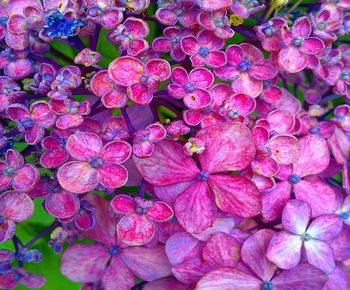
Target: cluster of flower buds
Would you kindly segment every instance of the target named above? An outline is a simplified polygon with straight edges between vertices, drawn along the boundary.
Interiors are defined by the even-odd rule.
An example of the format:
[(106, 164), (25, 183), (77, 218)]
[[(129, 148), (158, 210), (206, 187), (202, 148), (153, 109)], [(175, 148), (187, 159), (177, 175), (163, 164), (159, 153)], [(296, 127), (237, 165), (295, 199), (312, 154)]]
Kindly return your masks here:
[[(63, 289), (46, 283), (45, 272), (33, 273), (28, 263), (43, 263), (46, 253), (34, 243), (46, 238), (46, 249), (59, 255), (61, 274), (80, 285), (82, 290), (178, 290), (267, 290), (280, 289), (303, 290), (350, 290), (350, 2), (346, 0), (293, 1), (283, 0), (81, 0), (3, 0), (0, 7), (0, 289), (12, 289), (21, 284), (28, 288)], [(40, 211), (50, 223), (42, 227), (30, 221)]]

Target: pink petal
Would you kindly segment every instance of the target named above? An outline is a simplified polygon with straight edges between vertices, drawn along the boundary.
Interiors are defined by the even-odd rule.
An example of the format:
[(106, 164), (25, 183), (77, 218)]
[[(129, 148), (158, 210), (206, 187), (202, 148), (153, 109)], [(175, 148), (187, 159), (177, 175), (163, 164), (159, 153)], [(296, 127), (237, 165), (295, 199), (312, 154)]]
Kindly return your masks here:
[(151, 281), (171, 275), (170, 265), (165, 253), (164, 246), (158, 245), (150, 248), (138, 247), (130, 247), (123, 250), (122, 255), (122, 259), (124, 263), (134, 274), (136, 276), (146, 281)]
[(29, 288), (40, 288), (44, 286), (46, 282), (46, 278), (40, 275), (29, 273), (27, 273), (27, 275), (23, 277), (23, 278), (20, 283)]
[(191, 93), (189, 93), (185, 95), (184, 100), (185, 105), (190, 109), (196, 110), (205, 108), (209, 106), (212, 100), (212, 99), (208, 91), (201, 89), (196, 89)]
[(229, 65), (224, 65), (224, 66), (217, 68), (214, 69), (214, 73), (216, 77), (224, 81), (232, 81), (237, 77), (239, 77), (240, 73), (237, 69), (236, 67)]
[(200, 88), (205, 89), (209, 88), (214, 82), (214, 77), (212, 73), (212, 72), (205, 68), (196, 68), (192, 70), (189, 75), (189, 81), (194, 83), (196, 86), (196, 88)]
[(280, 101), (282, 97), (282, 91), (279, 87), (275, 86), (272, 86), (268, 88), (264, 88), (264, 89), (261, 96), (263, 99), (265, 101), (269, 103), (275, 103)]
[(350, 284), (349, 280), (345, 271), (339, 267), (336, 267), (333, 271), (333, 272), (328, 275), (328, 280), (323, 289), (326, 290), (344, 290), (349, 289), (350, 285)]
[(203, 259), (219, 267), (234, 267), (240, 259), (240, 246), (236, 239), (228, 234), (224, 233), (216, 233), (211, 237), (209, 241), (208, 240), (203, 248), (202, 253)]
[(272, 285), (278, 289), (289, 289), (294, 290), (303, 289), (308, 290), (321, 289), (325, 289), (322, 288), (324, 284), (328, 278), (326, 274), (317, 268), (307, 263), (301, 263), (293, 269), (287, 271), (283, 271), (277, 275), (272, 279)]
[(147, 244), (153, 237), (155, 231), (155, 227), (154, 223), (149, 220), (145, 215), (139, 215), (135, 213), (131, 213), (121, 219), (118, 223), (117, 228), (117, 232), (118, 236), (122, 241), (128, 245), (133, 246), (138, 246)]
[(316, 174), (321, 172), (326, 169), (329, 163), (329, 151), (327, 143), (323, 138), (316, 135), (309, 135), (299, 139), (300, 154), (299, 159), (294, 165), (294, 173), (302, 177), (307, 175)]
[(156, 123), (155, 123), (146, 127), (146, 128), (149, 132), (149, 140), (153, 142), (158, 142), (162, 140), (166, 137), (166, 131), (162, 124)]
[(184, 68), (180, 66), (181, 67), (176, 67), (172, 70), (171, 77), (172, 81), (177, 84), (183, 86), (184, 86), (188, 83), (189, 79), (188, 73), (187, 72)]
[(34, 126), (26, 130), (25, 135), (25, 140), (27, 144), (33, 145), (38, 144), (44, 136), (45, 132), (44, 128), (34, 125)]
[(325, 45), (323, 41), (315, 37), (310, 37), (306, 39), (305, 38), (303, 46), (300, 49), (302, 52), (310, 54), (319, 54), (324, 49)]
[(117, 196), (116, 196), (111, 200), (110, 204), (113, 211), (114, 212), (118, 214), (125, 214), (133, 212), (135, 212), (136, 205), (133, 198), (127, 195), (122, 194)]
[(66, 146), (67, 151), (70, 153), (73, 158), (82, 161), (87, 161), (92, 158), (97, 157), (102, 149), (103, 144), (99, 136), (95, 134), (87, 132), (80, 132), (74, 134), (69, 137)]
[(30, 115), (28, 110), (24, 105), (20, 104), (12, 104), (7, 107), (6, 112), (10, 119), (14, 121), (20, 120), (26, 118), (30, 118)]
[(255, 63), (254, 64), (249, 71), (249, 74), (254, 78), (258, 80), (268, 80), (273, 78), (277, 75), (278, 71), (278, 70), (272, 61), (268, 60), (263, 60), (263, 61)]
[(153, 281), (146, 284), (143, 288), (143, 290), (161, 290), (165, 289), (180, 290), (192, 290), (191, 285), (187, 285), (180, 282), (175, 279), (176, 278), (170, 277), (172, 278), (166, 278), (158, 280)]
[(235, 93), (242, 93), (250, 96), (254, 98), (259, 96), (261, 93), (263, 89), (263, 82), (259, 80), (252, 78), (249, 74), (245, 72), (241, 72), (238, 77), (233, 80), (231, 86)]
[(206, 62), (209, 67), (214, 68), (218, 68), (226, 64), (226, 62), (227, 62), (225, 53), (222, 51), (211, 51), (206, 58)]
[(147, 86), (141, 83), (136, 83), (127, 88), (127, 93), (130, 99), (131, 100), (135, 103), (139, 105), (145, 105), (149, 104), (152, 100), (153, 96), (153, 93), (149, 90), (148, 90)]
[(233, 228), (235, 224), (235, 221), (233, 217), (217, 217), (214, 222), (210, 227), (198, 234), (192, 234), (192, 236), (201, 241), (205, 241), (209, 240), (210, 237), (216, 233), (230, 233), (230, 232)]
[[(11, 220), (5, 220), (0, 226), (0, 242), (3, 243), (9, 240), (15, 235), (16, 229), (16, 223)], [(0, 278), (0, 287), (1, 285), (1, 276)]]
[(157, 77), (160, 82), (165, 80), (169, 78), (171, 74), (171, 69), (170, 65), (166, 60), (160, 59), (152, 59), (154, 60), (150, 60), (146, 65), (146, 73), (147, 73), (152, 76)]
[(139, 80), (143, 73), (143, 66), (141, 62), (137, 59), (133, 57), (124, 56), (116, 59), (109, 64), (108, 71), (109, 77), (119, 85), (122, 86), (130, 86), (134, 84), (139, 82)]
[(267, 258), (272, 262), (282, 269), (290, 269), (294, 267), (299, 263), (302, 244), (303, 242), (300, 236), (287, 233), (287, 232), (282, 231), (275, 234), (272, 238), (270, 242), (269, 246), (267, 250)]
[(306, 241), (304, 242), (304, 246), (307, 260), (310, 264), (318, 268), (327, 273), (331, 273), (334, 270), (335, 266), (334, 256), (331, 248), (326, 242), (314, 239), (310, 239), (312, 240)]
[(152, 49), (156, 51), (163, 52), (169, 52), (172, 48), (173, 45), (172, 44), (170, 40), (166, 38), (162, 37), (157, 37), (159, 38), (155, 38), (152, 42)]
[(195, 37), (191, 36), (186, 36), (188, 37), (183, 37), (181, 40), (181, 47), (184, 52), (189, 55), (193, 55), (197, 54), (197, 53), (199, 49), (199, 45)]
[(101, 97), (105, 95), (113, 90), (113, 87), (111, 79), (109, 77), (107, 70), (103, 70), (96, 73), (93, 77), (90, 82), (91, 90), (95, 95)]
[(196, 258), (188, 260), (180, 264), (173, 266), (171, 270), (176, 279), (186, 284), (190, 284), (195, 283), (204, 275), (213, 269), (213, 266), (207, 262), (204, 261), (200, 258)]
[(221, 9), (225, 10), (231, 6), (232, 5), (232, 1), (230, 0), (201, 0), (199, 4), (200, 8), (204, 10), (205, 11), (212, 11), (221, 10)]
[(173, 25), (175, 25), (178, 19), (178, 17), (174, 11), (170, 9), (164, 8), (159, 8), (161, 9), (157, 9), (155, 16), (158, 21), (163, 24), (168, 26)]
[(301, 235), (305, 233), (306, 229), (311, 217), (311, 209), (309, 205), (305, 202), (297, 200), (289, 200), (285, 206), (282, 215), (282, 223), (285, 230), (291, 233)]
[(227, 59), (227, 63), (232, 66), (238, 65), (244, 58), (244, 52), (242, 48), (238, 45), (231, 45), (227, 47), (226, 51)]
[(267, 119), (271, 127), (271, 131), (273, 131), (276, 133), (281, 133), (279, 134), (287, 133), (292, 129), (295, 123), (295, 119), (293, 115), (287, 111), (278, 109), (269, 113)]
[(5, 218), (13, 221), (18, 222), (26, 220), (31, 217), (34, 211), (34, 205), (31, 199), (27, 194), (14, 191), (7, 191), (0, 196), (0, 209), (1, 215)]
[(56, 150), (52, 151), (46, 152), (40, 156), (40, 164), (45, 168), (56, 168), (60, 166), (69, 160), (70, 157), (68, 152), (65, 150)]
[(257, 290), (261, 289), (262, 281), (253, 276), (243, 272), (237, 269), (227, 268), (223, 268), (211, 272), (202, 277), (197, 284), (196, 289), (201, 290), (220, 290), (218, 289), (227, 290)]
[(96, 245), (80, 244), (82, 245), (77, 244), (68, 247), (64, 252), (61, 259), (61, 271), (63, 275), (67, 277), (71, 280), (76, 282), (85, 283), (91, 283), (99, 281), (103, 276), (108, 262), (110, 258), (110, 256), (106, 248)]
[(133, 155), (139, 158), (146, 158), (151, 156), (154, 150), (154, 145), (152, 142), (148, 141), (144, 141), (139, 143), (135, 143), (134, 142), (132, 152), (133, 150)]
[(271, 151), (271, 156), (277, 163), (287, 165), (293, 163), (298, 160), (299, 154), (299, 146), (298, 139), (291, 135), (279, 135), (272, 137), (268, 142), (267, 146)]
[(175, 207), (175, 211), (176, 217), (180, 224), (184, 227), (187, 232), (192, 233), (199, 233), (207, 228), (212, 224), (215, 219), (216, 209), (211, 191), (206, 183), (198, 181), (194, 183), (176, 198)]
[(301, 17), (297, 19), (292, 29), (292, 31), (293, 35), (305, 38), (309, 36), (311, 34), (312, 28), (311, 23), (309, 18), (305, 16), (306, 17)]
[(225, 175), (210, 175), (208, 182), (214, 194), (215, 198), (215, 203), (222, 211), (226, 212), (243, 217), (252, 217), (258, 215), (261, 211), (261, 195), (256, 187), (248, 178), (241, 176), (236, 176), (227, 174)]
[(100, 184), (107, 188), (112, 189), (124, 186), (126, 184), (128, 177), (128, 172), (124, 166), (116, 164), (108, 163), (107, 163), (97, 170), (97, 178)]
[(51, 109), (47, 102), (43, 101), (37, 101), (33, 103), (32, 103), (30, 107), (30, 110), (31, 116), (34, 122), (44, 128), (48, 128), (52, 126), (55, 122), (56, 117), (54, 113)]
[(323, 214), (329, 214), (333, 213), (336, 209), (337, 204), (336, 197), (334, 190), (317, 176), (310, 176), (310, 177), (303, 179), (297, 184), (294, 185), (294, 189), (296, 198), (300, 200), (308, 202), (308, 203), (312, 210), (312, 217), (316, 217)]
[(197, 138), (202, 140), (205, 144), (205, 149), (203, 153), (198, 156), (203, 169), (203, 170), (211, 173), (227, 171), (232, 171), (241, 170), (248, 166), (255, 156), (255, 149), (251, 132), (247, 127), (239, 123), (234, 123), (230, 124), (221, 124), (200, 130), (196, 136)]
[(165, 203), (164, 202), (156, 201), (151, 207), (146, 214), (147, 217), (151, 220), (157, 222), (164, 222), (168, 221), (173, 217), (174, 213), (171, 207)]
[(289, 47), (281, 49), (278, 55), (278, 62), (281, 67), (286, 71), (290, 73), (296, 73), (301, 71), (306, 67), (307, 63), (307, 57), (301, 52), (299, 48), (293, 46), (289, 46)]
[(270, 281), (274, 274), (277, 269), (277, 267), (269, 261), (266, 257), (266, 252), (270, 241), (275, 232), (269, 229), (262, 229), (257, 232), (253, 235), (248, 238), (243, 244), (241, 250), (242, 260), (255, 274), (260, 279), (264, 281)]
[(45, 200), (45, 207), (48, 212), (52, 215), (57, 218), (67, 218), (71, 217), (76, 214), (79, 209), (80, 205), (80, 202), (78, 197), (74, 194), (70, 192), (64, 190), (57, 193), (50, 194)]
[(67, 114), (62, 116), (61, 116), (57, 119), (56, 124), (57, 128), (64, 130), (70, 128), (80, 126), (84, 121), (84, 117), (78, 114), (72, 115), (74, 114)]
[(253, 132), (254, 142), (256, 147), (264, 147), (266, 144), (269, 138), (269, 135), (268, 130), (262, 127), (255, 127), (254, 126), (252, 134)]
[(18, 169), (13, 177), (12, 184), (13, 189), (21, 191), (28, 191), (32, 189), (39, 180), (40, 176), (40, 172), (38, 170), (35, 166), (30, 164), (26, 164), (20, 169)]
[(127, 290), (131, 289), (135, 282), (135, 277), (127, 266), (123, 262), (120, 256), (113, 256), (110, 263), (105, 271), (101, 282), (105, 290), (110, 289)]
[(234, 94), (226, 101), (223, 108), (226, 109), (226, 106), (228, 106), (227, 110), (232, 110), (236, 112), (240, 115), (247, 115), (253, 112), (255, 108), (256, 104), (255, 100), (252, 98), (244, 94)]
[(106, 162), (115, 163), (119, 163), (117, 164), (123, 163), (127, 160), (128, 160), (131, 155), (131, 148), (130, 144), (124, 141), (113, 141), (104, 145), (104, 146), (100, 154), (100, 157)]
[(63, 188), (71, 192), (78, 193), (84, 193), (89, 191), (95, 188), (98, 184), (97, 174), (97, 170), (92, 168), (88, 163), (84, 162), (74, 161), (69, 162), (60, 167), (57, 173), (57, 177), (60, 184)]
[(202, 120), (202, 114), (200, 111), (194, 110), (187, 110), (183, 112), (183, 118), (186, 123), (191, 126), (195, 126), (199, 125)]
[(119, 87), (119, 88), (116, 89), (104, 95), (101, 100), (103, 104), (106, 108), (121, 108), (125, 107), (128, 101), (128, 98), (126, 94), (125, 90)]
[(265, 158), (263, 158), (257, 157), (252, 163), (251, 165), (253, 170), (257, 173), (264, 176), (269, 177), (271, 177), (275, 175), (279, 169), (279, 167), (275, 160), (269, 157)]
[(149, 182), (155, 185), (168, 185), (184, 181), (194, 180), (198, 176), (199, 170), (192, 159), (184, 154), (182, 146), (175, 142), (163, 140), (155, 145), (155, 149), (151, 157), (145, 159), (141, 159), (134, 157), (135, 164), (143, 177)]
[(342, 230), (342, 221), (339, 215), (333, 214), (329, 214), (331, 215), (323, 215), (317, 218), (312, 222), (308, 228), (307, 233), (311, 235), (311, 237), (320, 240), (327, 241), (336, 237)]

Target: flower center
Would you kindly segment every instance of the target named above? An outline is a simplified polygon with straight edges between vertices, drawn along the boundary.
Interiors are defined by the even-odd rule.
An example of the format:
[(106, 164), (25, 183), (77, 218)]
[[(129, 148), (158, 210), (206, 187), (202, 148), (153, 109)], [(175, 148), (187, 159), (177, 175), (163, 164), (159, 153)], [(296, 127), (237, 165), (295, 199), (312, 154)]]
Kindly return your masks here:
[(290, 183), (295, 184), (299, 183), (301, 179), (300, 176), (296, 175), (297, 174), (294, 174), (290, 175), (288, 179)]
[(15, 273), (13, 276), (13, 280), (16, 281), (20, 280), (22, 278), (22, 274), (18, 273)]
[(224, 18), (218, 18), (214, 20), (214, 23), (216, 27), (220, 28), (224, 27), (224, 26), (228, 19), (227, 17), (222, 17)]
[(195, 89), (195, 84), (191, 82), (190, 82), (186, 84), (185, 87), (186, 91), (189, 92), (193, 92)]
[(201, 171), (198, 176), (198, 179), (201, 181), (207, 181), (209, 177), (209, 173), (205, 171)]
[(228, 117), (232, 119), (234, 119), (238, 117), (239, 115), (237, 111), (235, 110), (230, 110), (227, 114)]
[(350, 72), (343, 72), (340, 77), (342, 79), (349, 79), (350, 77)]
[(29, 129), (33, 127), (34, 123), (32, 119), (30, 118), (27, 118), (23, 119), (19, 121), (22, 126), (26, 129)]
[(171, 39), (171, 43), (174, 45), (180, 43), (181, 38), (179, 37), (174, 37)]
[(148, 211), (149, 210), (139, 205), (136, 207), (136, 213), (141, 214), (139, 215), (143, 215), (147, 213)]
[(272, 37), (275, 33), (276, 30), (275, 29), (270, 23), (267, 23), (267, 26), (262, 29), (262, 31), (266, 37)]
[(316, 127), (311, 127), (309, 130), (310, 133), (313, 134), (319, 135), (320, 133), (320, 128)]
[(312, 239), (311, 235), (307, 233), (303, 233), (305, 234), (301, 234), (303, 235), (301, 236), (304, 241), (308, 241)]
[(328, 23), (326, 21), (322, 21), (317, 24), (317, 28), (322, 31), (323, 31), (328, 27)]
[(0, 215), (0, 225), (4, 223), (5, 219), (4, 217)]
[(342, 212), (340, 215), (341, 218), (345, 220), (349, 218), (350, 216), (350, 214), (347, 212)]
[(3, 17), (5, 16), (1, 17), (0, 18), (0, 25), (2, 26), (6, 26), (8, 21), (8, 17)]
[(15, 174), (16, 170), (16, 169), (10, 166), (6, 167), (3, 169), (3, 174), (7, 176), (13, 176)]
[(104, 164), (104, 160), (100, 157), (95, 157), (89, 160), (89, 162), (90, 166), (94, 168), (95, 169), (101, 168)]
[(249, 60), (246, 59), (244, 60), (241, 62), (240, 62), (238, 66), (239, 66), (239, 70), (242, 71), (248, 71), (251, 67), (251, 62), (250, 64)]
[(262, 289), (265, 290), (272, 290), (273, 288), (273, 286), (271, 282), (264, 282), (262, 286)]
[(304, 43), (304, 38), (300, 37), (295, 37), (293, 40), (293, 45), (296, 47), (302, 47)]
[(199, 54), (201, 57), (205, 57), (208, 56), (209, 52), (209, 48), (203, 46), (199, 48)]
[(119, 253), (119, 251), (118, 247), (114, 246), (113, 246), (109, 248), (108, 251), (110, 255), (115, 256)]

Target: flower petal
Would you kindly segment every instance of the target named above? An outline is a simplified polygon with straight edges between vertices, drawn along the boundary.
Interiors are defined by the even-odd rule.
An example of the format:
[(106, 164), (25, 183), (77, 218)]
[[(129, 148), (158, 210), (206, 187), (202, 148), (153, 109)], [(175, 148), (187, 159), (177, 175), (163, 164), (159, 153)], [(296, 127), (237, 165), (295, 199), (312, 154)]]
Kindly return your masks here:
[(278, 55), (278, 62), (280, 66), (281, 67), (286, 71), (290, 73), (296, 73), (301, 71), (306, 67), (308, 59), (306, 55), (301, 52), (299, 48), (293, 46), (289, 46), (289, 47), (281, 49)]
[(109, 163), (102, 166), (102, 167), (97, 170), (97, 178), (101, 185), (105, 186), (104, 187), (112, 189), (124, 186), (126, 184), (128, 177), (128, 172), (124, 166), (116, 164)]
[(124, 141), (113, 141), (106, 144), (105, 144), (100, 154), (100, 157), (106, 162), (121, 164), (128, 160), (131, 155), (131, 148), (130, 144)]
[(327, 215), (323, 215), (317, 218), (312, 222), (308, 228), (307, 233), (311, 235), (311, 237), (319, 240), (326, 241), (327, 241), (336, 237), (342, 230), (343, 223), (339, 215), (334, 214), (331, 214)]
[(331, 273), (334, 270), (335, 266), (334, 256), (331, 247), (325, 242), (320, 240), (312, 239), (304, 242), (304, 246), (307, 260), (310, 264), (318, 268), (327, 273)]
[(302, 201), (296, 200), (289, 200), (285, 206), (282, 215), (282, 223), (285, 230), (291, 233), (301, 235), (305, 233), (306, 229), (311, 217), (311, 209), (308, 203)]
[(151, 220), (157, 222), (164, 222), (169, 220), (173, 217), (174, 213), (171, 207), (167, 204), (163, 202), (157, 201), (151, 206), (146, 214), (147, 217)]
[(2, 216), (7, 219), (17, 222), (23, 221), (31, 217), (34, 211), (34, 205), (32, 200), (27, 194), (15, 191), (7, 191), (0, 196), (0, 211)]
[(123, 56), (116, 59), (109, 64), (108, 71), (109, 77), (117, 84), (121, 86), (127, 87), (139, 82), (139, 80), (143, 73), (143, 67), (142, 62), (137, 59), (133, 57)]
[(57, 193), (53, 193), (48, 196), (45, 200), (45, 207), (48, 212), (52, 215), (57, 218), (67, 218), (71, 217), (77, 213), (79, 209), (80, 205), (80, 201), (78, 197), (74, 194), (70, 192), (64, 190)]
[(109, 290), (117, 289), (120, 290), (130, 290), (135, 283), (135, 277), (127, 266), (123, 263), (122, 259), (118, 256), (113, 256), (110, 263), (105, 271), (101, 282), (104, 289)]
[(70, 153), (73, 158), (82, 161), (88, 161), (92, 158), (97, 157), (102, 149), (103, 144), (99, 136), (95, 134), (87, 132), (80, 132), (74, 134), (69, 137), (66, 146), (67, 151)]
[(267, 146), (271, 151), (271, 157), (279, 164), (287, 165), (293, 163), (298, 160), (299, 154), (299, 148), (298, 139), (295, 137), (291, 135), (278, 135), (273, 137), (268, 141)]
[(136, 203), (135, 203), (133, 198), (127, 195), (121, 194), (116, 196), (111, 200), (110, 205), (114, 213), (115, 212), (117, 214), (125, 214), (130, 213), (135, 211), (136, 207)]

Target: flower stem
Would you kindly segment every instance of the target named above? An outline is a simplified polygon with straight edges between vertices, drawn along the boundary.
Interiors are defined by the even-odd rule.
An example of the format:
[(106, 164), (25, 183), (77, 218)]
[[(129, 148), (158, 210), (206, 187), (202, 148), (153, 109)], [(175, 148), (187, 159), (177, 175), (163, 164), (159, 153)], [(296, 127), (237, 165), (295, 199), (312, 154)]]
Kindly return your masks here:
[(136, 131), (133, 126), (129, 118), (126, 108), (125, 107), (121, 109), (121, 112), (125, 122), (128, 128), (129, 134), (132, 135), (136, 132)]
[(35, 242), (48, 233), (58, 226), (60, 224), (56, 219), (51, 225), (46, 228), (35, 237), (23, 246), (23, 247), (28, 248), (32, 246)]

